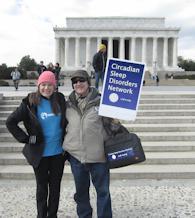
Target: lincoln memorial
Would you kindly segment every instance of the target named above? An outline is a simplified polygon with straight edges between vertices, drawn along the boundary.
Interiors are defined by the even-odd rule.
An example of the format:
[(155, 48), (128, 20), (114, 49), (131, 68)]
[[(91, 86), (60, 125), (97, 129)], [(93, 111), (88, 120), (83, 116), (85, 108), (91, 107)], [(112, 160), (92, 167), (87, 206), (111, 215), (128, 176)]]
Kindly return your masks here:
[(151, 17), (149, 18), (135, 17), (76, 17), (66, 18), (66, 27), (54, 27), (55, 37), (55, 61), (60, 63), (63, 71), (71, 71), (80, 68), (84, 68), (89, 69), (92, 61), (93, 55), (97, 52), (99, 44), (102, 43), (106, 45), (108, 58), (111, 57), (130, 60), (133, 61), (142, 62), (146, 64), (146, 69), (152, 73), (155, 70), (159, 72), (172, 71), (178, 71), (179, 69), (177, 65), (177, 52), (178, 46), (177, 44), (180, 28), (176, 27), (165, 27), (165, 18)]

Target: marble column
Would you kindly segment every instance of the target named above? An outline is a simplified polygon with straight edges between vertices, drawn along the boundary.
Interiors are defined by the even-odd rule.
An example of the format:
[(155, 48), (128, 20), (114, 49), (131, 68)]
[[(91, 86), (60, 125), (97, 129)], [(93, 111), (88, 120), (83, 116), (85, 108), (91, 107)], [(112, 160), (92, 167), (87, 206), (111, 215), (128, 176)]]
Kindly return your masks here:
[(129, 52), (128, 51), (129, 60), (131, 60), (131, 42), (130, 38), (128, 38), (129, 44), (128, 48)]
[(120, 38), (120, 43), (119, 56), (120, 59), (124, 59), (125, 57), (125, 40), (122, 36), (122, 38)]
[(97, 51), (99, 51), (99, 45), (100, 45), (102, 41), (101, 42), (101, 37), (98, 37), (97, 40)]
[(131, 39), (131, 60), (134, 61), (135, 59), (135, 45), (136, 39), (137, 38), (133, 37)]
[(85, 65), (87, 68), (90, 63), (90, 39), (88, 36), (86, 39), (86, 61)]
[(107, 47), (108, 51), (107, 54), (108, 52), (108, 58), (112, 58), (113, 56), (113, 41), (112, 37), (109, 37), (108, 40), (108, 49)]
[(153, 64), (156, 63), (157, 63), (157, 39), (155, 36), (153, 39), (153, 53), (152, 60)]
[(177, 67), (177, 38), (173, 38), (173, 65), (171, 66), (176, 67)]
[(65, 38), (65, 43), (64, 47), (65, 53), (65, 60), (64, 67), (67, 67), (68, 65), (68, 58), (69, 44), (69, 38)]
[(59, 38), (55, 38), (55, 62), (60, 62), (60, 39)]
[(142, 62), (146, 64), (146, 46), (147, 38), (143, 37), (145, 38), (142, 38)]
[(168, 66), (168, 38), (166, 37), (164, 38), (163, 47), (163, 66), (165, 70)]
[(59, 62), (61, 66), (64, 66), (64, 38), (61, 38), (60, 41), (60, 58)]
[(79, 58), (80, 60), (79, 54), (80, 54), (79, 50), (80, 44), (79, 45), (80, 41), (80, 38), (78, 37), (76, 38), (75, 39), (75, 66), (78, 67), (80, 63), (78, 62), (80, 61)]

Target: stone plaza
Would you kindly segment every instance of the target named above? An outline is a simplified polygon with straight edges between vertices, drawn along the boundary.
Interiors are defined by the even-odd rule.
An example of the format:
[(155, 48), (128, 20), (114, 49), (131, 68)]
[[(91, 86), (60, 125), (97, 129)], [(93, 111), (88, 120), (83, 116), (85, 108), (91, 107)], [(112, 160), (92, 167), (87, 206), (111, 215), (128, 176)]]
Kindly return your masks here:
[[(112, 198), (113, 218), (195, 218), (195, 180), (117, 180), (112, 180), (110, 189)], [(32, 218), (36, 217), (35, 182), (34, 180), (19, 180), (12, 181), (4, 180), (0, 180), (0, 218)], [(74, 191), (74, 183), (64, 178), (62, 184), (61, 191), (61, 195), (58, 216), (60, 218), (76, 218), (76, 206), (73, 199)], [(96, 196), (94, 188), (92, 188), (90, 193), (92, 206), (94, 209), (94, 214), (93, 218), (96, 218), (95, 212)]]

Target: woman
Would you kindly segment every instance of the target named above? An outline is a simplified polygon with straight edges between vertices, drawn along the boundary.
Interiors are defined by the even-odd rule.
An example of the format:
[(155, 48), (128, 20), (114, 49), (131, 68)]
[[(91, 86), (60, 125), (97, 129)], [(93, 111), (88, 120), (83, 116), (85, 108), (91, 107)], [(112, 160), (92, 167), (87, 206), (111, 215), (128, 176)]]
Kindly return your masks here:
[(53, 64), (54, 63), (50, 62), (47, 67), (47, 70), (52, 72), (55, 73), (55, 69)]
[[(37, 82), (38, 88), (36, 92), (28, 94), (28, 96), (23, 99), (20, 105), (8, 118), (6, 122), (7, 127), (10, 132), (19, 142), (24, 143), (23, 153), (29, 164), (33, 167), (35, 175), (37, 187), (36, 193), (37, 207), (37, 218), (56, 218), (59, 203), (61, 178), (63, 174), (64, 164), (66, 157), (62, 148), (62, 144), (64, 139), (67, 122), (65, 117), (66, 105), (65, 99), (63, 94), (58, 92), (54, 92), (56, 85), (55, 75), (50, 71), (44, 71), (39, 77)], [(26, 132), (17, 124), (23, 122)]]

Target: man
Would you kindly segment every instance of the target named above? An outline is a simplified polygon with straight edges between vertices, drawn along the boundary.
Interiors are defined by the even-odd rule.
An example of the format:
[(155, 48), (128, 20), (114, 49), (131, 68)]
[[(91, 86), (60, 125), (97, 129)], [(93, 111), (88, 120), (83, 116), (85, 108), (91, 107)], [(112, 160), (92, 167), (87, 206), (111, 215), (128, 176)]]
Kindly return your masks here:
[(21, 74), (16, 67), (15, 70), (11, 72), (11, 75), (14, 85), (16, 92), (18, 89), (19, 83), (21, 75)]
[(99, 82), (100, 78), (103, 84), (105, 70), (107, 58), (106, 55), (106, 46), (104, 44), (100, 44), (99, 49), (99, 51), (94, 55), (93, 60), (93, 67), (95, 71), (95, 86), (97, 90), (99, 86)]
[(68, 120), (67, 132), (63, 146), (64, 150), (69, 153), (69, 160), (74, 178), (76, 188), (76, 192), (74, 198), (77, 204), (77, 213), (79, 218), (92, 217), (92, 208), (90, 204), (89, 188), (90, 186), (90, 178), (95, 187), (97, 194), (97, 218), (111, 218), (112, 216), (111, 201), (109, 189), (110, 177), (109, 169), (105, 159), (104, 150), (104, 140), (106, 135), (103, 126), (102, 117), (98, 115), (98, 111), (100, 99), (100, 96), (97, 90), (91, 86), (90, 78), (87, 72), (83, 70), (78, 70), (71, 76), (73, 91), (70, 95), (68, 100), (67, 107), (66, 116)]
[(59, 82), (60, 78), (60, 74), (61, 68), (58, 62), (55, 64), (54, 71), (54, 72), (57, 84), (56, 89), (57, 92), (58, 90)]
[(41, 73), (47, 70), (46, 66), (45, 66), (43, 61), (40, 61), (40, 64), (38, 66), (37, 71), (40, 76), (41, 74)]
[(160, 82), (158, 75), (156, 75), (156, 86), (160, 85), (159, 84), (159, 80)]

